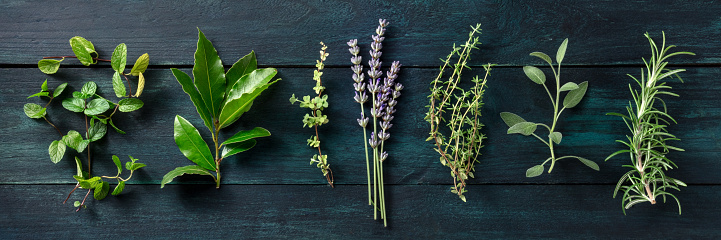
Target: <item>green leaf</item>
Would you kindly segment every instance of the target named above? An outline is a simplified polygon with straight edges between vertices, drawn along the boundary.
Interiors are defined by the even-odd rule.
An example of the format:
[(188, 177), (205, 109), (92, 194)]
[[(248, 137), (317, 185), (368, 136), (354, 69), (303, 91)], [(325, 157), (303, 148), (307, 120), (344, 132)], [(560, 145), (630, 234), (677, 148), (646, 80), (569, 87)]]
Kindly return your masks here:
[(127, 60), (127, 48), (125, 43), (120, 43), (115, 49), (111, 57), (111, 65), (114, 70), (119, 73), (122, 73), (125, 69), (126, 64)]
[(117, 98), (124, 97), (126, 94), (126, 88), (123, 82), (119, 73), (117, 72), (115, 72), (112, 78), (113, 89), (115, 93)]
[(74, 207), (80, 207), (81, 206), (81, 202), (79, 201), (75, 201), (74, 203)]
[(116, 131), (117, 132), (121, 134), (125, 134), (125, 132), (116, 127), (113, 122), (111, 118), (109, 121), (109, 123)]
[(129, 170), (133, 171), (141, 168), (147, 166), (146, 164), (140, 163), (133, 163), (129, 166), (128, 170)]
[(512, 134), (519, 133), (523, 135), (528, 136), (534, 133), (537, 128), (537, 124), (530, 122), (521, 122), (515, 124), (508, 129), (507, 134)]
[(562, 134), (559, 132), (554, 132), (550, 134), (549, 133), (549, 138), (555, 143), (559, 145), (562, 139)]
[(522, 122), (526, 122), (526, 120), (515, 114), (508, 112), (501, 112), (500, 115), (503, 121), (510, 127), (518, 123)]
[(225, 158), (236, 154), (242, 152), (246, 151), (252, 148), (256, 145), (257, 141), (253, 139), (252, 139), (241, 142), (229, 144), (225, 145), (225, 146), (222, 151), (222, 157)]
[(102, 99), (93, 99), (88, 103), (87, 108), (83, 112), (87, 115), (96, 115), (101, 114), (108, 110), (110, 107), (109, 103), (106, 100)]
[(55, 140), (50, 145), (48, 150), (51, 161), (56, 164), (61, 161), (64, 155), (66, 149), (66, 145), (61, 141)]
[(107, 131), (107, 125), (101, 122), (96, 122), (98, 123), (91, 124), (90, 128), (88, 130), (88, 139), (92, 142), (99, 140), (106, 135)]
[(528, 55), (533, 56), (535, 56), (542, 59), (547, 62), (547, 63), (552, 64), (552, 61), (550, 57), (546, 54), (542, 52), (533, 52)]
[(216, 164), (208, 146), (204, 140), (203, 140), (198, 131), (192, 124), (182, 117), (177, 114), (174, 123), (174, 138), (176, 143), (183, 155), (193, 162), (206, 169), (214, 171), (216, 170)]
[(144, 89), (145, 81), (145, 79), (143, 73), (138, 73), (139, 75), (137, 87), (135, 97), (139, 97), (142, 93)]
[(571, 90), (565, 97), (563, 102), (563, 106), (566, 108), (572, 108), (576, 106), (583, 98), (587, 90), (588, 84), (587, 80), (578, 85), (579, 86), (576, 90)]
[(248, 74), (240, 78), (234, 85), (227, 96), (226, 103), (239, 98), (244, 94), (247, 94), (252, 92), (256, 89), (263, 86), (268, 84), (273, 77), (277, 74), (277, 70), (273, 68), (264, 68), (255, 70)]
[(88, 66), (95, 63), (92, 58), (91, 54), (95, 53), (97, 56), (97, 53), (94, 48), (93, 44), (89, 41), (79, 36), (75, 36), (69, 40), (72, 49), (78, 59), (83, 65)]
[(82, 97), (80, 98), (86, 99), (91, 97), (96, 93), (97, 87), (96, 83), (89, 81), (90, 82), (86, 82), (81, 89), (81, 90)]
[[(254, 99), (270, 86), (281, 79), (277, 79), (277, 80), (257, 88), (253, 92), (241, 95), (241, 97), (228, 102), (225, 104), (219, 118), (219, 125), (221, 129), (228, 126), (240, 118), (242, 114), (248, 111), (252, 105)], [(231, 90), (231, 95), (233, 94)]]
[(573, 156), (576, 158), (580, 161), (585, 165), (594, 170), (599, 171), (600, 169), (598, 165), (594, 162), (590, 160), (580, 157)]
[(55, 89), (53, 93), (53, 97), (57, 97), (63, 92), (67, 85), (67, 83), (62, 83), (64, 84), (61, 84)]
[(226, 89), (226, 96), (228, 96), (231, 90), (238, 81), (244, 76), (252, 72), (257, 69), (257, 60), (254, 51), (253, 51), (240, 59), (235, 63), (233, 65), (226, 73), (226, 78), (227, 82)]
[(179, 176), (186, 174), (191, 174), (208, 175), (214, 178), (215, 180), (215, 177), (209, 172), (205, 169), (197, 165), (188, 165), (190, 166), (179, 167), (167, 173), (163, 178), (161, 182), (161, 188), (163, 188), (165, 184), (169, 183), (169, 182), (173, 181), (173, 179)]
[(96, 186), (94, 190), (93, 195), (96, 200), (101, 200), (105, 198), (109, 192), (109, 183), (105, 181), (103, 181), (96, 185)]
[(149, 57), (148, 53), (145, 53), (138, 58), (132, 68), (130, 74), (134, 76), (139, 76), (140, 74), (145, 72), (149, 64)]
[(526, 171), (526, 177), (535, 177), (541, 175), (545, 169), (543, 165), (537, 165), (530, 168)]
[(76, 171), (78, 176), (85, 177), (82, 175), (84, 175), (83, 173), (81, 160), (76, 156), (75, 158), (76, 166)]
[(192, 70), (195, 84), (207, 108), (214, 120), (219, 116), (225, 94), (226, 86), (225, 70), (215, 48), (209, 40), (208, 41), (199, 28), (197, 48), (195, 55), (195, 64)]
[(567, 91), (569, 91), (574, 90), (579, 88), (579, 87), (576, 83), (570, 82), (568, 82), (566, 83), (559, 88), (560, 92)]
[(37, 119), (45, 117), (46, 113), (46, 109), (39, 105), (34, 103), (26, 103), (23, 108), (24, 111), (26, 115), (30, 118)]
[(546, 80), (545, 74), (538, 68), (533, 66), (524, 66), (523, 69), (525, 74), (534, 82), (538, 84), (544, 84)]
[(144, 103), (140, 100), (136, 98), (126, 98), (128, 99), (123, 99), (118, 102), (119, 105), (118, 109), (122, 112), (131, 112), (139, 109), (143, 107)]
[(87, 146), (89, 142), (89, 141), (83, 139), (81, 135), (81, 134), (76, 131), (72, 130), (70, 130), (66, 135), (62, 137), (62, 140), (65, 145), (74, 149), (78, 152), (83, 152)]
[(196, 109), (199, 114), (203, 120), (205, 125), (211, 132), (213, 131), (212, 124), (212, 118), (208, 109), (205, 105), (200, 94), (193, 84), (193, 83), (189, 76), (185, 73), (175, 68), (171, 68), (171, 70), (176, 79), (181, 85), (183, 90), (188, 94)]
[(49, 96), (49, 92), (40, 92), (35, 94), (34, 94), (28, 97), (27, 98), (27, 99), (35, 97), (39, 97), (44, 96), (46, 97)]
[(111, 194), (115, 196), (118, 195), (124, 190), (125, 185), (125, 181), (119, 181), (114, 190)]
[(269, 131), (265, 129), (260, 127), (257, 127), (251, 130), (241, 131), (237, 133), (222, 143), (223, 145), (240, 142), (247, 141), (245, 140), (261, 137), (266, 137), (272, 135)]
[(566, 38), (560, 46), (558, 50), (556, 55), (556, 59), (559, 64), (561, 63), (564, 57), (568, 43), (568, 38)]
[(48, 86), (48, 80), (46, 79), (43, 83), (42, 85), (41, 83), (41, 90), (46, 92), (49, 91)]
[(62, 104), (64, 108), (70, 111), (75, 112), (82, 112), (86, 109), (84, 107), (85, 103), (86, 102), (82, 99), (78, 98), (67, 98), (62, 101)]
[(112, 159), (116, 166), (118, 170), (118, 174), (119, 176), (122, 172), (122, 166), (121, 162), (117, 156), (113, 154)]
[(38, 67), (41, 71), (42, 72), (46, 74), (53, 74), (57, 72), (59, 68), (60, 64), (64, 59), (64, 58), (60, 60), (47, 59), (43, 59), (38, 62)]

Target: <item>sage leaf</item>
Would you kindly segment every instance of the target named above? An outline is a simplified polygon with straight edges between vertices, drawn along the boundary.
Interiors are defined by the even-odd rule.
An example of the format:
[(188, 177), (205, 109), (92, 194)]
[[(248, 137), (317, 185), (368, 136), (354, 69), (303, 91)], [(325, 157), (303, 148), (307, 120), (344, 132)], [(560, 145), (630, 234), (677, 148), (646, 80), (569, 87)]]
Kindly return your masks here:
[(232, 66), (226, 73), (226, 78), (227, 82), (226, 89), (226, 96), (230, 95), (230, 92), (234, 85), (244, 76), (252, 72), (257, 69), (257, 60), (254, 51), (253, 51), (240, 59), (235, 63)]
[(85, 105), (85, 101), (79, 98), (67, 98), (62, 101), (62, 104), (64, 108), (70, 111), (75, 112), (82, 112), (85, 110), (84, 105)]
[(594, 170), (599, 171), (600, 169), (598, 165), (593, 161), (580, 157), (572, 156), (580, 161), (585, 165)]
[(566, 38), (559, 47), (559, 48), (556, 55), (556, 59), (559, 64), (561, 63), (565, 55), (566, 50), (568, 43), (568, 38)]
[(132, 68), (130, 74), (134, 76), (139, 76), (140, 74), (145, 72), (149, 64), (149, 57), (148, 53), (145, 53), (138, 58)]
[(88, 130), (88, 139), (92, 142), (99, 140), (106, 135), (107, 131), (107, 125), (101, 122), (96, 122), (98, 123), (91, 124), (90, 128)]
[(143, 73), (138, 73), (139, 78), (138, 79), (138, 83), (136, 91), (135, 97), (139, 97), (142, 93), (144, 89), (145, 81), (145, 79)]
[(546, 54), (542, 52), (533, 52), (528, 55), (533, 56), (535, 56), (542, 59), (547, 62), (547, 63), (552, 64), (552, 61), (550, 57)]
[(550, 134), (549, 133), (549, 138), (555, 143), (559, 145), (562, 139), (562, 134), (559, 132), (554, 132)]
[(122, 172), (122, 166), (121, 162), (117, 156), (113, 154), (112, 159), (118, 170), (118, 174), (119, 176)]
[(538, 68), (533, 66), (524, 66), (523, 69), (525, 74), (534, 82), (538, 84), (544, 84), (546, 80), (545, 74)]
[(535, 177), (541, 175), (545, 169), (543, 165), (537, 165), (530, 168), (526, 171), (526, 177)]
[(500, 115), (502, 119), (508, 126), (509, 127), (511, 127), (516, 124), (522, 122), (526, 122), (526, 120), (515, 114), (508, 112), (501, 112)]
[(193, 84), (193, 83), (189, 76), (185, 73), (175, 68), (170, 68), (177, 81), (181, 84), (182, 88), (186, 94), (188, 94), (196, 109), (199, 114), (203, 120), (206, 127), (212, 132), (213, 130), (211, 122), (212, 116), (211, 118), (210, 112), (204, 103), (201, 96), (198, 91)]
[(266, 137), (272, 135), (269, 131), (265, 129), (260, 127), (253, 128), (255, 129), (245, 131), (241, 131), (237, 133), (230, 138), (223, 142), (222, 145), (241, 142), (251, 139), (261, 137)]
[(572, 82), (568, 82), (566, 83), (560, 87), (559, 91), (561, 92), (565, 91), (569, 91), (574, 90), (579, 88), (579, 87), (576, 83)]
[(222, 151), (222, 157), (225, 158), (236, 154), (242, 152), (246, 151), (252, 148), (256, 145), (257, 141), (253, 139), (252, 139), (241, 142), (229, 144), (225, 145)]
[(53, 97), (57, 97), (63, 92), (67, 85), (67, 83), (62, 83), (64, 84), (61, 84), (55, 89), (53, 93)]
[(169, 172), (165, 175), (164, 176), (161, 182), (161, 188), (163, 188), (167, 183), (171, 182), (175, 178), (182, 175), (187, 174), (191, 174), (208, 175), (214, 178), (215, 180), (215, 178), (210, 172), (203, 168), (197, 165), (188, 165), (190, 166), (179, 167)]
[(111, 65), (114, 70), (118, 73), (122, 73), (125, 69), (126, 64), (127, 60), (127, 48), (125, 43), (120, 43), (115, 49), (111, 57)]
[(254, 99), (258, 96), (271, 85), (280, 80), (281, 79), (277, 79), (277, 80), (257, 88), (253, 92), (241, 95), (241, 97), (228, 102), (224, 106), (219, 118), (219, 125), (221, 129), (228, 126), (240, 118), (243, 113), (247, 112), (252, 104)]
[(519, 122), (521, 123), (517, 123), (509, 128), (507, 132), (507, 134), (513, 134), (517, 133), (521, 134), (525, 136), (528, 136), (534, 133), (537, 128), (537, 124), (530, 122)]
[(564, 108), (572, 108), (576, 106), (583, 98), (587, 90), (588, 84), (587, 80), (578, 85), (578, 89), (572, 90), (565, 96), (563, 103)]
[(23, 108), (25, 114), (30, 118), (37, 119), (45, 117), (46, 113), (46, 109), (39, 105), (34, 103), (26, 103)]
[(124, 97), (126, 94), (126, 88), (123, 82), (119, 73), (117, 72), (116, 71), (113, 75), (112, 80), (113, 89), (115, 93), (116, 97), (121, 98), (119, 97)]
[(91, 115), (96, 115), (101, 114), (108, 110), (110, 107), (109, 102), (108, 104), (107, 100), (101, 99), (93, 99), (88, 103), (87, 107), (84, 111), (85, 114), (90, 116)]
[(115, 196), (118, 195), (124, 190), (125, 185), (125, 181), (119, 181), (114, 190), (111, 194)]
[(96, 200), (101, 200), (105, 198), (109, 192), (109, 183), (105, 181), (101, 181), (100, 183), (96, 185), (94, 190), (93, 195)]
[(56, 164), (61, 161), (64, 155), (66, 149), (66, 145), (61, 141), (55, 140), (50, 145), (48, 150), (51, 161)]
[(86, 99), (91, 97), (96, 93), (97, 87), (96, 83), (90, 81), (86, 83), (85, 83), (81, 89), (80, 94), (81, 92), (82, 97), (80, 98)]
[(143, 107), (144, 103), (140, 100), (136, 98), (125, 98), (127, 99), (123, 99), (118, 102), (119, 106), (118, 109), (122, 112), (131, 112), (139, 109)]
[(121, 134), (125, 134), (125, 132), (116, 127), (113, 122), (111, 118), (109, 121), (109, 123), (116, 131), (117, 132)]
[(77, 58), (83, 65), (88, 66), (95, 63), (91, 54), (97, 54), (92, 43), (84, 38), (79, 36), (75, 36), (69, 40), (71, 47)]
[(46, 74), (53, 74), (57, 72), (59, 68), (60, 64), (64, 59), (64, 58), (60, 60), (47, 59), (43, 59), (38, 62), (38, 67), (41, 71), (42, 72)]
[(200, 29), (198, 35), (197, 49), (195, 53), (195, 64), (192, 71), (193, 72), (194, 82), (203, 100), (213, 119), (217, 118), (220, 112), (225, 93), (226, 85), (225, 71), (217, 52), (210, 41), (206, 38)]
[(204, 140), (203, 140), (198, 131), (192, 124), (182, 117), (177, 114), (174, 123), (174, 139), (176, 143), (183, 155), (193, 162), (206, 169), (214, 171), (216, 170), (216, 164), (208, 146)]

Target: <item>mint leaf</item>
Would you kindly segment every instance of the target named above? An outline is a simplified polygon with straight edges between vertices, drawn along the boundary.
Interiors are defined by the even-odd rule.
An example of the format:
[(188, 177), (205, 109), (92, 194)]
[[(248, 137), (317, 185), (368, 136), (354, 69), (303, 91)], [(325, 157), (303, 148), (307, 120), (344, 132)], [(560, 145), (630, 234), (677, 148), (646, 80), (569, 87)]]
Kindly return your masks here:
[(109, 123), (116, 131), (117, 132), (121, 134), (125, 134), (125, 132), (116, 127), (113, 122), (111, 118), (109, 121)]
[(92, 58), (93, 58), (91, 54), (97, 54), (92, 43), (84, 38), (79, 36), (75, 36), (69, 40), (72, 49), (78, 59), (83, 65), (88, 66), (95, 63)]
[(48, 88), (48, 83), (47, 85), (48, 80), (46, 79), (41, 86), (41, 90), (44, 91), (49, 91)]
[(130, 74), (134, 76), (137, 76), (145, 72), (149, 64), (149, 57), (148, 53), (145, 53), (138, 58), (132, 68)]
[(106, 135), (107, 131), (107, 125), (101, 122), (97, 122), (99, 123), (91, 124), (91, 126), (88, 130), (88, 139), (92, 142), (99, 140)]
[(115, 49), (111, 57), (111, 64), (112, 68), (117, 72), (115, 73), (122, 73), (125, 69), (127, 58), (127, 49), (126, 44), (122, 43), (115, 48)]
[(144, 104), (142, 101), (136, 98), (126, 98), (128, 99), (123, 99), (118, 102), (119, 106), (118, 110), (122, 112), (131, 112), (140, 109)]
[(101, 200), (105, 198), (109, 192), (109, 183), (104, 181), (102, 181), (98, 184), (96, 185), (94, 190), (93, 195), (96, 200)]
[(61, 84), (55, 89), (53, 93), (53, 97), (57, 97), (63, 92), (67, 85), (67, 83), (62, 83), (64, 84)]
[(123, 82), (122, 81), (120, 74), (117, 72), (115, 72), (112, 78), (113, 89), (115, 93), (117, 98), (124, 97), (126, 94), (126, 88)]
[(83, 112), (87, 115), (96, 115), (101, 114), (108, 110), (110, 108), (109, 104), (107, 100), (101, 99), (93, 99), (88, 103), (87, 108)]
[(138, 82), (135, 97), (139, 97), (142, 93), (144, 89), (145, 81), (145, 79), (143, 73), (138, 73), (139, 79), (138, 77)]
[(27, 97), (27, 99), (35, 97), (39, 97), (44, 96), (46, 97), (49, 96), (49, 92), (40, 92), (36, 93)]
[(55, 140), (50, 145), (48, 151), (52, 162), (57, 164), (60, 160), (61, 161), (64, 155), (66, 149), (66, 145), (61, 141)]
[(147, 166), (146, 164), (140, 163), (132, 163), (129, 168), (129, 170), (133, 171), (141, 168)]
[(38, 63), (38, 67), (41, 71), (42, 72), (46, 74), (53, 74), (57, 72), (59, 68), (60, 64), (64, 59), (64, 57), (62, 60), (44, 59), (40, 60)]
[(82, 112), (86, 109), (84, 107), (85, 103), (86, 102), (82, 99), (73, 97), (74, 98), (68, 98), (63, 100), (62, 103), (63, 107), (68, 110), (74, 112)]
[(45, 117), (46, 113), (46, 108), (44, 108), (37, 104), (33, 103), (26, 103), (23, 108), (24, 111), (26, 115), (30, 118), (37, 119)]
[(112, 159), (116, 166), (118, 170), (118, 174), (119, 176), (122, 172), (121, 162), (117, 156), (113, 154)]
[(119, 182), (116, 186), (113, 192), (112, 193), (113, 196), (119, 195), (124, 189), (125, 185), (125, 181), (119, 181)]
[(81, 92), (82, 97), (80, 98), (86, 99), (91, 97), (96, 93), (97, 87), (96, 83), (90, 81), (86, 83), (85, 83), (81, 89), (80, 94)]

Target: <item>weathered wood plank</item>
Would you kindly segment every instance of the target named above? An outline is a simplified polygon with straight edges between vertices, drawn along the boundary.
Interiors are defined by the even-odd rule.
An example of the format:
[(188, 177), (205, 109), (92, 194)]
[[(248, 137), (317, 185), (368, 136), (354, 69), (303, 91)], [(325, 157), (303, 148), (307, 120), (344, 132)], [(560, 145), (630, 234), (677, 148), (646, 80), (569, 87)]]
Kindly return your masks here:
[[(566, 64), (571, 65), (592, 65), (637, 64), (642, 56), (647, 56), (648, 46), (642, 33), (649, 32), (658, 37), (666, 30), (669, 43), (679, 45), (680, 49), (696, 52), (698, 56), (679, 60), (685, 64), (718, 63), (720, 59), (721, 20), (718, 16), (721, 6), (718, 1), (638, 1), (628, 2), (588, 0), (582, 1), (409, 1), (399, 2), (365, 1), (249, 1), (237, 2), (179, 1), (153, 1), (88, 3), (83, 1), (13, 1), (0, 3), (0, 53), (0, 64), (35, 64), (42, 56), (73, 55), (67, 42), (70, 37), (81, 35), (93, 42), (103, 57), (109, 58), (115, 46), (122, 42), (128, 44), (129, 56), (137, 56), (148, 51), (153, 65), (187, 65), (193, 62), (191, 51), (195, 48), (197, 37), (196, 27), (202, 29), (219, 50), (227, 64), (254, 49), (263, 65), (311, 65), (315, 62), (319, 40), (329, 45), (330, 57), (326, 65), (349, 65), (346, 41), (358, 37), (364, 54), (369, 49), (370, 39), (379, 18), (387, 18), (391, 23), (383, 51), (386, 58), (399, 60), (407, 66), (436, 66), (438, 58), (446, 56), (452, 44), (464, 41), (470, 26), (478, 22), (483, 23), (482, 48), (482, 61), (510, 65), (541, 64), (538, 60), (527, 55), (535, 50), (553, 54), (563, 38), (571, 37)], [(67, 64), (79, 65), (70, 59)]]
[[(530, 121), (548, 122), (551, 111), (545, 91), (527, 79), (520, 68), (496, 68), (493, 72), (485, 100), (484, 115), (488, 140), (472, 183), (615, 183), (625, 171), (621, 166), (629, 160), (620, 156), (608, 162), (603, 162), (606, 156), (622, 147), (614, 139), (624, 139), (627, 131), (621, 119), (603, 115), (608, 112), (622, 111), (630, 98), (627, 85), (631, 80), (624, 74), (639, 72), (640, 68), (584, 68), (564, 69), (562, 81), (590, 81), (590, 87), (586, 98), (578, 107), (564, 112), (558, 129), (564, 134), (563, 142), (557, 149), (557, 154), (573, 154), (586, 157), (599, 163), (601, 171), (596, 173), (576, 161), (560, 162), (552, 174), (530, 179), (525, 178), (525, 169), (543, 161), (549, 154), (547, 148), (533, 138), (506, 134), (507, 127), (497, 115), (504, 111), (515, 112)], [(260, 140), (255, 148), (223, 162), (223, 183), (262, 184), (325, 184), (320, 171), (307, 163), (314, 151), (304, 144), (313, 131), (302, 127), (301, 119), (306, 112), (287, 101), (292, 93), (299, 95), (309, 94), (313, 85), (311, 68), (281, 68), (278, 76), (284, 79), (262, 95), (251, 110), (222, 135), (227, 138), (237, 131), (260, 126), (269, 129), (274, 136)], [(36, 98), (28, 100), (24, 98), (37, 91), (43, 79), (47, 77), (52, 88), (64, 81), (69, 81), (71, 86), (64, 97), (88, 80), (95, 80), (99, 85), (100, 92), (113, 99), (110, 69), (62, 69), (58, 75), (47, 76), (35, 69), (0, 69), (3, 85), (12, 87), (0, 88), (0, 152), (4, 152), (0, 183), (73, 183), (74, 163), (67, 158), (55, 166), (48, 160), (47, 147), (52, 140), (59, 139), (58, 134), (44, 122), (27, 118), (21, 108), (27, 102), (45, 103)], [(98, 144), (92, 144), (95, 172), (115, 172), (110, 156), (131, 154), (149, 165), (132, 182), (157, 184), (163, 175), (176, 167), (191, 164), (177, 149), (172, 138), (172, 119), (178, 113), (197, 125), (205, 138), (209, 137), (191, 103), (168, 70), (152, 69), (147, 72), (148, 82), (142, 98), (146, 104), (144, 108), (131, 114), (119, 114), (116, 124), (129, 133), (124, 136), (113, 132)], [(669, 111), (680, 123), (668, 128), (682, 140), (675, 145), (688, 151), (668, 154), (681, 168), (668, 172), (672, 176), (693, 184), (721, 184), (721, 175), (717, 174), (721, 152), (721, 129), (717, 121), (721, 116), (721, 83), (716, 79), (721, 73), (719, 68), (691, 68), (683, 74), (686, 84), (671, 83), (681, 98), (667, 100)], [(390, 155), (386, 168), (386, 182), (393, 184), (448, 184), (451, 180), (446, 168), (440, 165), (430, 143), (424, 142), (429, 127), (424, 120), (427, 90), (427, 84), (437, 71), (429, 69), (409, 68), (401, 70), (399, 81), (406, 85), (401, 97), (388, 148)], [(329, 155), (338, 184), (363, 184), (366, 180), (361, 131), (354, 121), (359, 116), (357, 103), (352, 101), (351, 70), (344, 68), (328, 68), (324, 77), (330, 98), (329, 118), (331, 124), (320, 128), (324, 151)], [(48, 116), (65, 132), (85, 126), (81, 116), (64, 110), (59, 101), (53, 102)], [(181, 178), (180, 183), (207, 183), (205, 178)]]
[[(469, 202), (463, 203), (454, 196), (446, 193), (446, 186), (387, 186), (386, 191), (389, 220), (389, 227), (384, 229), (381, 222), (373, 221), (372, 212), (365, 201), (365, 186), (342, 186), (332, 189), (323, 186), (271, 185), (226, 185), (217, 190), (211, 185), (173, 185), (161, 190), (157, 185), (131, 185), (120, 197), (110, 197), (100, 202), (91, 199), (86, 210), (76, 213), (71, 206), (59, 204), (72, 186), (68, 185), (0, 185), (0, 195), (4, 203), (0, 208), (6, 217), (0, 218), (0, 233), (4, 238), (27, 239), (112, 238), (120, 235), (126, 238), (165, 238), (169, 239), (202, 238), (289, 238), (367, 239), (376, 238), (413, 239), (467, 239), (472, 238), (495, 239), (551, 238), (556, 239), (582, 239), (603, 237), (610, 239), (642, 238), (657, 239), (718, 239), (721, 235), (717, 220), (720, 213), (721, 186), (694, 186), (683, 189), (678, 195), (682, 202), (683, 213), (679, 217), (675, 203), (667, 203), (636, 205), (623, 216), (620, 206), (620, 200), (611, 198), (612, 186), (470, 186)], [(82, 198), (77, 192), (73, 198)]]

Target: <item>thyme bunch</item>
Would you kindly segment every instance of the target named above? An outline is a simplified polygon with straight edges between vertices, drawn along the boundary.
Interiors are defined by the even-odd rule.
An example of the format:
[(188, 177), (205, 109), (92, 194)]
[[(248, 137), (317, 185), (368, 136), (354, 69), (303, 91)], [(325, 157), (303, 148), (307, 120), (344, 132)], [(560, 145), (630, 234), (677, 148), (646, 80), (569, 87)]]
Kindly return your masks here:
[(619, 192), (623, 192), (622, 201), (622, 208), (623, 212), (638, 203), (647, 202), (655, 205), (657, 197), (662, 197), (665, 203), (667, 195), (676, 201), (680, 215), (681, 207), (679, 199), (667, 190), (672, 189), (680, 191), (679, 186), (687, 186), (684, 182), (667, 176), (665, 172), (678, 166), (665, 156), (672, 150), (685, 151), (680, 148), (669, 145), (665, 141), (680, 140), (667, 131), (666, 127), (670, 124), (669, 120), (676, 123), (675, 119), (668, 114), (665, 101), (661, 99), (661, 95), (680, 96), (669, 91), (673, 88), (666, 85), (665, 79), (672, 79), (675, 75), (682, 83), (683, 81), (678, 74), (686, 69), (666, 69), (667, 59), (677, 55), (696, 55), (690, 52), (668, 52), (674, 45), (666, 46), (665, 33), (662, 33), (662, 43), (660, 49), (647, 32), (644, 36), (648, 39), (651, 49), (651, 58), (647, 61), (643, 59), (646, 68), (639, 79), (629, 74), (632, 79), (638, 84), (638, 90), (629, 85), (633, 101), (626, 108), (628, 115), (617, 113), (610, 113), (606, 114), (621, 117), (631, 132), (631, 136), (627, 136), (628, 141), (618, 140), (615, 141), (626, 145), (628, 149), (620, 150), (608, 156), (606, 160), (623, 153), (628, 153), (631, 160), (631, 165), (622, 165), (632, 169), (621, 177), (614, 191), (614, 199)]
[[(473, 49), (478, 49), (477, 45), (481, 44), (478, 38), (473, 36), (481, 31), (479, 22), (469, 33), (469, 37), (465, 44), (458, 46), (454, 45), (450, 54), (446, 57), (438, 75), (431, 83), (431, 93), (428, 97), (430, 101), (429, 110), (424, 119), (430, 123), (431, 130), (427, 141), (434, 140), (435, 149), (440, 155), (440, 163), (450, 168), (454, 183), (451, 192), (459, 196), (462, 201), (466, 202), (465, 191), (466, 181), (469, 177), (474, 178), (474, 167), (485, 137), (480, 131), (484, 125), (480, 122), (483, 95), (492, 64), (484, 65), (485, 75), (482, 79), (476, 76), (472, 79), (473, 86), (467, 90), (460, 87), (462, 73), (464, 69), (470, 69), (467, 64)], [(445, 80), (443, 74), (447, 68), (452, 69), (452, 75)], [(442, 131), (450, 133), (447, 138)], [(453, 64), (454, 58), (458, 58)]]
[[(542, 85), (548, 94), (554, 109), (553, 117), (551, 126), (541, 123), (528, 122), (519, 116), (509, 112), (503, 112), (500, 114), (503, 120), (509, 127), (507, 134), (521, 134), (525, 136), (533, 136), (549, 147), (551, 157), (547, 158), (542, 164), (531, 167), (526, 172), (526, 177), (535, 177), (541, 175), (545, 169), (544, 165), (550, 161), (551, 163), (548, 173), (551, 173), (556, 161), (568, 158), (573, 158), (577, 159), (590, 168), (597, 171), (599, 170), (598, 165), (593, 161), (577, 156), (568, 156), (556, 157), (554, 150), (554, 144), (560, 144), (562, 139), (562, 133), (556, 131), (557, 123), (562, 112), (566, 109), (572, 108), (579, 104), (586, 92), (588, 85), (587, 81), (577, 84), (573, 82), (568, 82), (562, 85), (560, 83), (561, 64), (566, 52), (569, 39), (565, 39), (560, 46), (556, 55), (557, 67), (554, 67), (551, 58), (543, 52), (533, 52), (529, 55), (540, 58), (548, 63), (554, 75), (556, 91), (554, 96), (545, 84), (546, 80), (546, 76), (539, 68), (532, 66), (526, 66), (522, 69), (530, 80), (537, 84)], [(546, 140), (538, 136), (535, 132), (538, 126), (546, 128), (549, 132)], [(562, 103), (560, 101), (560, 93), (568, 91)]]
[(321, 46), (320, 56), (320, 60), (316, 60), (316, 70), (314, 70), (314, 75), (313, 80), (316, 81), (316, 86), (313, 88), (317, 96), (311, 99), (311, 96), (307, 95), (300, 100), (293, 94), (290, 100), (291, 104), (298, 102), (301, 108), (307, 108), (311, 110), (311, 114), (305, 114), (303, 121), (303, 127), (315, 128), (315, 135), (310, 137), (307, 141), (308, 145), (318, 150), (318, 154), (314, 154), (310, 161), (311, 165), (316, 163), (317, 168), (321, 169), (322, 172), (331, 187), (333, 187), (334, 180), (332, 170), (331, 170), (327, 160), (328, 155), (323, 155), (320, 146), (320, 140), (318, 132), (318, 127), (329, 122), (328, 117), (321, 112), (328, 107), (328, 95), (323, 95), (323, 90), (326, 88), (322, 86), (321, 77), (323, 73), (324, 66), (324, 62), (329, 54), (326, 52), (327, 46), (322, 42), (320, 42)]

